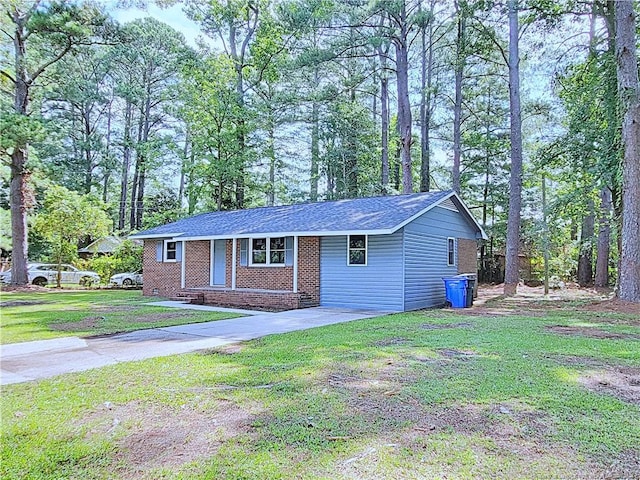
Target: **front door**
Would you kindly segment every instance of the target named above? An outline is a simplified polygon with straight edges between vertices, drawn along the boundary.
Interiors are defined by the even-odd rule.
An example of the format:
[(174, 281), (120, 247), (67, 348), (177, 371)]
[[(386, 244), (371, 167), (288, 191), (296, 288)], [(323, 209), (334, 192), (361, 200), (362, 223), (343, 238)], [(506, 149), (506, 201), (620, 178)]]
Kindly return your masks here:
[(213, 270), (213, 274), (212, 279), (213, 281), (212, 285), (220, 285), (224, 286), (226, 278), (226, 240), (214, 240)]

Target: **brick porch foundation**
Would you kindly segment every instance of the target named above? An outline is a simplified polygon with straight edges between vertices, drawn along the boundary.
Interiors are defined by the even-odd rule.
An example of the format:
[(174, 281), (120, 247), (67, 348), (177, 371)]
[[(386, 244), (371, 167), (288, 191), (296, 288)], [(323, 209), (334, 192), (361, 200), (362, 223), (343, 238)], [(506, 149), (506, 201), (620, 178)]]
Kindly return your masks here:
[(228, 307), (272, 309), (294, 309), (318, 306), (319, 302), (306, 293), (294, 293), (289, 291), (251, 289), (239, 289), (233, 290), (226, 288), (193, 288), (184, 290), (184, 294), (201, 294), (202, 301), (208, 305), (216, 305)]

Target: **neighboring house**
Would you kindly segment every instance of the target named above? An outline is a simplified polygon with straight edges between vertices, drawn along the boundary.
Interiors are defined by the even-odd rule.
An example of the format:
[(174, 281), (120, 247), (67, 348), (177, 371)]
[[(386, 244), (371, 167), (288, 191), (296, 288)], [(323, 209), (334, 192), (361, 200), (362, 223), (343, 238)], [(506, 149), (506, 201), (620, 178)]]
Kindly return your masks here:
[(101, 238), (78, 250), (79, 256), (84, 259), (97, 255), (104, 255), (111, 254), (120, 246), (121, 246), (124, 240), (115, 236), (107, 236)]
[(454, 191), (435, 192), (205, 213), (135, 234), (131, 238), (144, 240), (144, 295), (174, 296), (191, 292), (206, 303), (249, 307), (298, 308), (316, 305), (403, 311), (442, 305), (446, 302), (443, 277), (463, 273), (477, 273), (477, 241), (487, 236)]

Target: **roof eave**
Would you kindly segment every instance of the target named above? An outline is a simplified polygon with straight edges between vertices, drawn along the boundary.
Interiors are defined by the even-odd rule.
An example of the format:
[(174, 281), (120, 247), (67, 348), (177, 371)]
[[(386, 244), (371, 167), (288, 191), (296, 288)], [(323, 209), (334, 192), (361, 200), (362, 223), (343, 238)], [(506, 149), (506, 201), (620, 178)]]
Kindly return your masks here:
[(210, 235), (184, 236), (177, 240), (184, 241), (209, 240), (234, 239), (246, 238), (285, 237), (293, 236), (302, 237), (322, 237), (333, 236), (356, 235), (385, 235), (394, 233), (394, 229), (377, 229), (373, 230), (352, 230), (330, 231), (291, 231), (269, 232), (239, 233), (230, 234)]
[(130, 239), (137, 239), (141, 240), (148, 239), (160, 239), (173, 238), (178, 237), (184, 234), (182, 231), (178, 233), (166, 233), (144, 234), (135, 234), (127, 236)]

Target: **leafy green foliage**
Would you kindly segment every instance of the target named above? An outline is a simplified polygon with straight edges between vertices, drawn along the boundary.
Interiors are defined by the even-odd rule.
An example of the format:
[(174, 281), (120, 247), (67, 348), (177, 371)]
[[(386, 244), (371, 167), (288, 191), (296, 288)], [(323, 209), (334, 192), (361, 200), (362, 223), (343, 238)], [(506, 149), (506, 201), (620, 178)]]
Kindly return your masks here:
[(86, 264), (87, 268), (99, 274), (101, 279), (108, 283), (111, 276), (117, 273), (132, 272), (137, 272), (142, 270), (142, 263), (143, 247), (127, 239), (111, 254), (94, 256), (87, 261), (81, 263)]
[(59, 264), (68, 261), (73, 261), (77, 256), (77, 247), (80, 240), (85, 237), (91, 237), (96, 238), (107, 235), (112, 227), (112, 223), (102, 206), (92, 198), (86, 195), (82, 196), (61, 186), (52, 186), (46, 194), (42, 209), (35, 220), (34, 228), (52, 245), (52, 260)]

